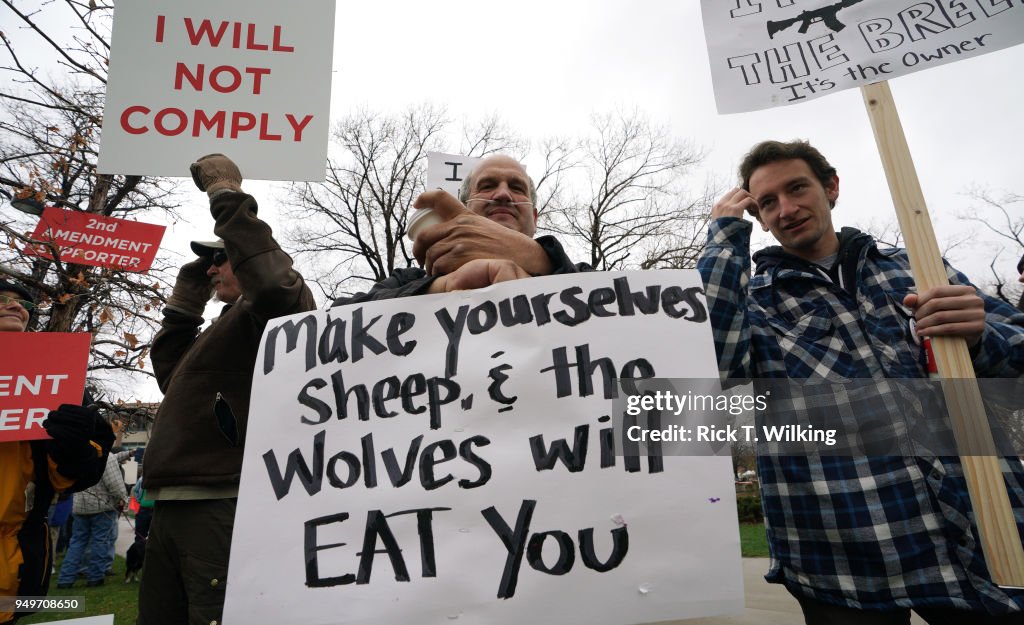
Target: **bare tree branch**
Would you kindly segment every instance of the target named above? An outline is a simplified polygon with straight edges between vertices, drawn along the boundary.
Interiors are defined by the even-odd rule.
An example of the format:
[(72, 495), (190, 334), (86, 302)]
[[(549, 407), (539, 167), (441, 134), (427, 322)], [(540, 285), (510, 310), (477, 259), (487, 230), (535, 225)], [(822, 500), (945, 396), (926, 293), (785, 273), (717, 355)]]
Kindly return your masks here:
[[(333, 144), (325, 182), (293, 185), (290, 190), (292, 226), (284, 232), (296, 254), (308, 256), (319, 269), (308, 271), (307, 279), (317, 284), (322, 292), (331, 299), (385, 278), (396, 268), (410, 266), (414, 261), (406, 235), (406, 215), (414, 200), (424, 189), (427, 151), (441, 151), (452, 131), (452, 123), (443, 107), (420, 105), (391, 116), (382, 116), (366, 110), (357, 111), (340, 121), (333, 131)], [(499, 152), (523, 151), (527, 144), (512, 133), (498, 117), (491, 116), (474, 123), (466, 123), (459, 132), (463, 142), (460, 152), (469, 156), (482, 156)]]
[(574, 171), (574, 188), (588, 189), (583, 195), (578, 194), (549, 208), (552, 218), (546, 227), (553, 232), (582, 241), (588, 250), (591, 264), (596, 268), (608, 270), (642, 266), (670, 266), (674, 263), (690, 264), (683, 259), (696, 242), (698, 251), (703, 243), (693, 232), (694, 219), (699, 223), (706, 221), (706, 215), (693, 209), (700, 203), (685, 199), (685, 178), (703, 159), (703, 153), (685, 142), (673, 139), (665, 129), (655, 126), (639, 112), (621, 112), (593, 116), (592, 134), (579, 141), (580, 166)]
[(985, 244), (986, 253), (991, 254), (990, 270), (993, 280), (982, 286), (1004, 301), (1024, 311), (1024, 288), (1017, 279), (1016, 264), (1024, 252), (1024, 196), (1011, 192), (996, 193), (981, 187), (975, 187), (966, 192), (972, 204), (956, 216), (959, 220), (980, 225), (993, 236), (996, 244)]
[[(79, 0), (55, 0), (39, 4), (31, 12), (19, 9), (26, 4), (10, 0), (0, 0), (0, 11), (22, 25), (16, 38), (4, 35), (0, 71), (12, 77), (0, 94), (0, 185), (7, 197), (28, 198), (69, 210), (123, 218), (156, 214), (159, 220), (176, 217), (172, 183), (159, 179), (103, 174), (97, 172), (97, 147), (105, 98), (106, 68), (112, 6), (91, 8)], [(30, 320), (30, 329), (37, 331), (88, 332), (94, 335), (90, 364), (93, 383), (98, 372), (125, 372), (153, 376), (147, 358), (165, 296), (163, 282), (169, 282), (168, 264), (159, 258), (147, 275), (76, 264), (63, 259), (52, 245), (30, 239), (35, 220), (16, 212), (13, 218), (0, 223), (0, 274), (17, 279), (37, 294), (40, 307)], [(40, 63), (40, 46), (71, 73), (53, 79), (23, 60)], [(54, 260), (27, 255), (28, 244), (47, 244)], [(34, 39), (31, 56), (20, 53), (19, 47), (24, 38)]]

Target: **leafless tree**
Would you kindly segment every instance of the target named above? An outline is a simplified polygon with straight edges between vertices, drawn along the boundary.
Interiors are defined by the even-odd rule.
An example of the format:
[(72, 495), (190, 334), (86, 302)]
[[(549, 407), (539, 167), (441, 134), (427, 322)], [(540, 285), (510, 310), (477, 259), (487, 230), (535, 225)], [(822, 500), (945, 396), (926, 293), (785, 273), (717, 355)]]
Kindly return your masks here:
[(530, 147), (529, 142), (516, 134), (495, 112), (478, 119), (464, 119), (461, 123), (461, 139), (456, 150), (461, 154), (468, 156), (481, 157), (501, 152), (522, 159), (528, 152)]
[[(416, 196), (424, 190), (427, 151), (455, 151), (466, 156), (481, 157), (501, 151), (522, 159), (530, 144), (516, 135), (496, 115), (455, 125), (444, 108), (423, 104), (394, 115), (381, 115), (365, 110), (356, 111), (335, 125), (325, 183), (294, 184), (290, 189), (291, 225), (285, 232), (291, 249), (308, 257), (319, 270), (305, 271), (309, 280), (317, 284), (326, 297), (331, 299), (383, 279), (396, 268), (412, 265), (411, 243), (406, 239), (406, 216)], [(537, 177), (539, 193), (544, 192), (542, 205), (560, 188), (562, 171), (569, 167), (567, 151), (556, 140), (543, 144), (547, 168)]]
[(620, 112), (593, 116), (592, 132), (579, 143), (579, 166), (574, 169), (572, 187), (578, 191), (548, 210), (552, 217), (546, 227), (556, 233), (582, 241), (588, 252), (590, 264), (599, 269), (608, 270), (631, 267), (684, 266), (690, 263), (689, 242), (703, 238), (694, 234), (694, 219), (705, 219), (704, 199), (686, 200), (685, 178), (703, 159), (703, 153), (683, 141), (674, 139), (666, 129), (654, 125), (639, 112)]
[[(25, 255), (33, 223), (9, 207), (8, 200), (28, 198), (64, 209), (114, 217), (138, 216), (152, 210), (161, 215), (173, 215), (172, 187), (165, 181), (132, 176), (100, 174), (96, 163), (105, 92), (112, 6), (73, 0), (53, 0), (41, 3), (0, 0), (6, 32), (0, 34), (5, 55), (0, 62), (0, 74), (6, 78), (0, 84), (0, 183), (6, 216), (0, 222), (0, 274), (21, 280), (38, 294), (45, 307), (31, 319), (33, 330), (61, 332), (82, 331), (94, 334), (90, 371), (121, 370), (151, 374), (146, 361), (156, 317), (164, 297), (158, 278), (164, 275), (159, 266), (144, 275), (71, 263), (56, 256), (53, 261)], [(63, 74), (52, 77), (54, 63)]]
[(444, 109), (424, 104), (389, 117), (359, 110), (337, 123), (325, 182), (291, 186), (291, 226), (286, 232), (292, 250), (309, 258), (320, 271), (305, 271), (329, 299), (385, 278), (396, 268), (412, 265), (411, 246), (405, 238), (407, 209), (423, 188), (427, 152), (435, 150), (479, 157), (502, 151), (526, 163), (537, 188), (540, 231), (560, 235), (569, 249), (583, 249), (593, 265), (602, 269), (674, 267), (692, 267), (703, 244), (714, 186), (709, 184), (694, 198), (689, 198), (686, 177), (702, 158), (702, 154), (651, 123), (638, 113), (595, 116), (593, 134), (580, 140), (554, 136), (529, 144), (494, 115), (475, 121), (451, 122)]
[(572, 173), (579, 165), (579, 146), (573, 141), (564, 137), (547, 137), (539, 142), (535, 150), (539, 152), (543, 165), (540, 173), (530, 172), (535, 184), (538, 195), (537, 209), (540, 216), (539, 225), (540, 229), (549, 230), (547, 226), (548, 216), (557, 211), (557, 207), (565, 204), (565, 198)]
[[(906, 247), (902, 231), (895, 217), (887, 219), (872, 219), (865, 223), (857, 224), (858, 229), (872, 236), (880, 247), (902, 248)], [(938, 243), (942, 257), (950, 259), (955, 251), (969, 243), (972, 234), (968, 232), (960, 232), (940, 239)]]
[(338, 122), (333, 132), (325, 182), (296, 184), (290, 188), (292, 226), (286, 229), (286, 235), (297, 254), (310, 256), (322, 270), (307, 277), (319, 286), (328, 298), (335, 298), (353, 278), (360, 284), (383, 279), (397, 266), (409, 266), (412, 251), (404, 239), (407, 211), (415, 197), (423, 190), (427, 152), (436, 148), (439, 137), (450, 123), (443, 109), (425, 105), (409, 109), (396, 116), (379, 116), (367, 110), (359, 110)]
[(890, 219), (872, 219), (866, 223), (858, 224), (857, 227), (864, 232), (872, 236), (876, 242), (880, 247), (903, 248), (905, 244), (902, 231), (894, 217)]
[(997, 243), (993, 246), (987, 246), (992, 259), (989, 266), (993, 278), (986, 286), (999, 298), (1024, 310), (1024, 288), (1018, 281), (1016, 266), (1024, 251), (1024, 196), (1010, 192), (996, 193), (987, 189), (976, 187), (967, 192), (971, 200), (971, 206), (957, 216), (960, 220), (980, 225), (992, 235)]
[(642, 269), (672, 268), (677, 269), (691, 269), (696, 267), (698, 258), (704, 247), (710, 222), (711, 206), (721, 193), (722, 185), (708, 179), (700, 195), (687, 201), (680, 193), (680, 206), (677, 210), (676, 220), (672, 224), (672, 230), (669, 234), (655, 237), (644, 250), (645, 255), (638, 265)]

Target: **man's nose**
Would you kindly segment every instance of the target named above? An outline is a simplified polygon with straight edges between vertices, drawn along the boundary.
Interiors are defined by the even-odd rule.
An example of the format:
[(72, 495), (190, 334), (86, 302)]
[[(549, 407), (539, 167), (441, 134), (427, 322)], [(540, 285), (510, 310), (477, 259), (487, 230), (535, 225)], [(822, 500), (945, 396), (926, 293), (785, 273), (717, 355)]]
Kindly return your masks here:
[(498, 185), (492, 197), (491, 200), (498, 200), (513, 201), (513, 195), (507, 183), (503, 182)]
[(779, 206), (780, 212), (779, 214), (781, 219), (785, 219), (794, 215), (798, 211), (799, 207), (795, 201), (787, 196), (784, 195), (779, 197)]
[(207, 269), (206, 274), (207, 276), (212, 277), (218, 272), (218, 269), (216, 265), (212, 265)]

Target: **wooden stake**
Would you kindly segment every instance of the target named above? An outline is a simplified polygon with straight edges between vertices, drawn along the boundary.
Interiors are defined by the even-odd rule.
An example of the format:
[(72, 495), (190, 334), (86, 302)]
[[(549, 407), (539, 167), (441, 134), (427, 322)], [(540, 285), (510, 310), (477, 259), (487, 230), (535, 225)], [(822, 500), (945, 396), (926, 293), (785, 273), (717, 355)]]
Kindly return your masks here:
[[(1010, 505), (1005, 483), (966, 343), (962, 338), (934, 337), (932, 343), (939, 374), (944, 379), (943, 388), (954, 434), (961, 452), (961, 459), (986, 561), (993, 580), (999, 586), (1024, 587), (1024, 551)], [(918, 292), (949, 283), (902, 126), (887, 81), (861, 87), (909, 256)]]

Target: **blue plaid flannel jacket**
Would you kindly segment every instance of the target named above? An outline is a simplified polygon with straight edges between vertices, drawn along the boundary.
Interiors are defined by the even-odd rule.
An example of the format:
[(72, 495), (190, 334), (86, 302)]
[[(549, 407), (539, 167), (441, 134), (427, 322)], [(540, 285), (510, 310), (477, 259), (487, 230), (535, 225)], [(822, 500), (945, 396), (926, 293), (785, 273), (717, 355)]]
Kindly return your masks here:
[[(947, 607), (1001, 615), (1024, 609), (1024, 593), (1000, 589), (991, 582), (977, 536), (961, 464), (956, 457), (758, 456), (758, 466), (772, 564), (766, 578), (806, 597), (858, 609), (891, 609), (899, 607)], [(854, 294), (831, 281), (826, 273), (775, 248), (756, 254), (757, 274), (751, 279), (749, 246), (752, 222), (736, 218), (719, 218), (710, 226), (708, 244), (697, 264), (705, 285), (721, 374), (725, 378), (926, 378), (919, 346), (912, 340), (909, 328), (910, 312), (902, 306), (903, 296), (915, 290), (908, 259), (902, 250), (879, 250), (867, 235), (845, 228), (840, 239), (858, 238)], [(982, 341), (972, 356), (978, 377), (1016, 377), (1024, 373), (1024, 316), (1006, 303), (984, 296), (988, 318)], [(1018, 530), (1024, 530), (1024, 471), (1018, 461), (1002, 462)], [(951, 284), (970, 284), (966, 277), (947, 265)]]

